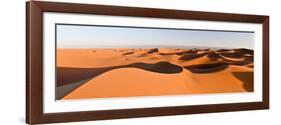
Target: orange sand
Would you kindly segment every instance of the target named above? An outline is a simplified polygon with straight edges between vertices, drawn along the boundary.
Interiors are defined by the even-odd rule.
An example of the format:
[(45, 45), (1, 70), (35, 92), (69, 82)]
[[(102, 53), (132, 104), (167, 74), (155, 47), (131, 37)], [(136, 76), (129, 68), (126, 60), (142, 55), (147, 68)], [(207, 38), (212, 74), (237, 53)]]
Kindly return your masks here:
[(253, 92), (253, 51), (245, 49), (221, 50), (215, 50), (207, 49), (203, 50), (195, 49), (190, 50), (184, 49), (154, 48), (156, 49), (129, 49), (124, 48), (120, 49), (57, 49), (57, 65), (58, 73), (57, 87), (67, 86), (80, 81), (87, 80), (79, 86), (63, 96), (61, 99), (73, 99), (96, 98), (124, 97), (145, 96), (177, 95), (190, 94), (226, 93), (237, 92)]

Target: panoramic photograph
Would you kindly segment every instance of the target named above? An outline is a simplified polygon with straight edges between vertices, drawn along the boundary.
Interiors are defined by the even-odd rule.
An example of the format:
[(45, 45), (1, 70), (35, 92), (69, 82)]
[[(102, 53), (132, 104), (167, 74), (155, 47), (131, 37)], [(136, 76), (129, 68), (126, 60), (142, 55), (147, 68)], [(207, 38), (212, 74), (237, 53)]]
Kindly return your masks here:
[(214, 94), (231, 93), (254, 92), (254, 32), (242, 31), (224, 31), (214, 30), (192, 29), (155, 28), (147, 27), (109, 26), (87, 25), (63, 24), (56, 24), (56, 100), (84, 99), (133, 97), (158, 96), (192, 95), (197, 94)]

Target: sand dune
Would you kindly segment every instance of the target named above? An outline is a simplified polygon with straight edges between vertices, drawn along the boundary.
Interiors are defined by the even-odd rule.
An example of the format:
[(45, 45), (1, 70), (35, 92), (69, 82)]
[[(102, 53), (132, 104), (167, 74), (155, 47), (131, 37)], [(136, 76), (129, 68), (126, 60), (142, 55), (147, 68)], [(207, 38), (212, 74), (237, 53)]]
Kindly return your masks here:
[(211, 49), (183, 49), (161, 48), (143, 49), (121, 48), (115, 49), (57, 49), (57, 90), (62, 91), (56, 99), (71, 99), (94, 98), (124, 97), (139, 96), (151, 96), (189, 94), (225, 93), (236, 92), (253, 92), (253, 69), (254, 65), (253, 60), (254, 51), (247, 49), (221, 49), (217, 50)]
[(99, 68), (74, 68), (58, 67), (57, 70), (57, 86), (60, 86), (77, 82), (86, 80), (92, 78), (93, 78), (106, 72), (114, 69), (123, 68), (137, 68), (153, 72), (169, 74), (177, 73), (182, 72), (183, 68), (177, 65), (172, 64), (168, 62), (158, 62), (153, 64), (143, 63), (132, 63), (134, 64), (116, 66)]
[(118, 97), (125, 97), (129, 95), (132, 96), (165, 95), (175, 94), (182, 93), (186, 93), (188, 89), (185, 83), (181, 82), (181, 78), (184, 73), (172, 74), (167, 75), (167, 74), (156, 73), (143, 70), (135, 68), (124, 68), (120, 69), (116, 69), (105, 73), (101, 76), (96, 77), (70, 93), (62, 99), (70, 99), (91, 98), (95, 98)]
[[(228, 71), (235, 70), (240, 70), (239, 67), (229, 67), (224, 70), (215, 73), (205, 74), (194, 74), (187, 70), (183, 70), (183, 72), (174, 74), (166, 74), (156, 73), (134, 68), (124, 68), (112, 70), (87, 82), (83, 85), (70, 93), (63, 98), (64, 99), (97, 98), (118, 97), (137, 96), (148, 96), (171, 95), (198, 94), (215, 93), (243, 92), (250, 91), (252, 87), (249, 78), (243, 74), (238, 74), (241, 72), (235, 72), (235, 75)], [(219, 79), (217, 78), (223, 76), (223, 79)], [(245, 84), (243, 81), (249, 82)], [(139, 78), (141, 73), (141, 79)]]

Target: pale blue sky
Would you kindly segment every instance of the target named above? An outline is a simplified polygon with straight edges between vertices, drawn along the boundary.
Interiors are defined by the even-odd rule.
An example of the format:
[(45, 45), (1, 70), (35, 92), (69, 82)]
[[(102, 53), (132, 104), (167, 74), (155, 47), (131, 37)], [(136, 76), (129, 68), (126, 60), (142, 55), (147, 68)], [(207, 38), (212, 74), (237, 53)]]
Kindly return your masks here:
[(236, 48), (246, 48), (253, 49), (254, 45), (254, 33), (250, 32), (231, 32), (217, 31), (187, 30), (163, 29), (141, 28), (115, 27), (93, 26), (67, 25), (63, 25), (59, 24), (57, 27), (57, 48), (102, 48), (127, 47), (150, 46), (154, 47), (171, 46), (179, 46), (186, 47), (190, 46), (211, 47)]

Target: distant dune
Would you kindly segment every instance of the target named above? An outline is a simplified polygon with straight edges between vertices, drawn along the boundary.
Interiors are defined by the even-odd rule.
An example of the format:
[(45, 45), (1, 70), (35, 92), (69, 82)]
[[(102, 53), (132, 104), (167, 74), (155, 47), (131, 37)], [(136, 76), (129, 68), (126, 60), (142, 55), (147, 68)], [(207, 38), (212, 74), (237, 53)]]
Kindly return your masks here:
[(139, 49), (126, 48), (106, 49), (67, 49), (59, 48), (57, 51), (57, 76), (56, 99), (73, 99), (96, 98), (126, 97), (141, 96), (181, 95), (186, 94), (199, 94), (220, 93), (243, 92), (253, 92), (253, 69), (254, 65), (253, 60), (253, 50), (241, 48), (233, 49), (185, 49), (163, 48)]

